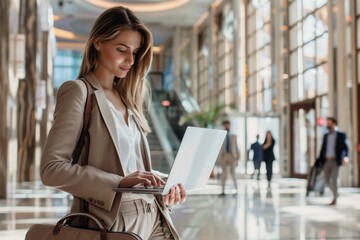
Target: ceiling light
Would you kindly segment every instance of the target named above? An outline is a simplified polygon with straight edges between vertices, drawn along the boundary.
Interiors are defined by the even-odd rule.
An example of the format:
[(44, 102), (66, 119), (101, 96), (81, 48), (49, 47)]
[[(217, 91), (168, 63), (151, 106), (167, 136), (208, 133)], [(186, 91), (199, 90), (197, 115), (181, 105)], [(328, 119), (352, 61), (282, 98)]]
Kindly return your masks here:
[(53, 20), (56, 21), (61, 19), (61, 16), (59, 15), (53, 15)]
[(62, 49), (71, 49), (79, 51), (82, 51), (85, 47), (85, 43), (81, 42), (57, 42), (57, 48)]
[(55, 36), (61, 38), (65, 39), (69, 39), (81, 41), (86, 41), (86, 38), (83, 37), (75, 34), (72, 32), (64, 30), (58, 28), (54, 28), (55, 34)]
[(153, 53), (154, 53), (156, 54), (161, 53), (162, 49), (160, 46), (153, 46), (152, 50), (153, 48)]
[(86, 0), (87, 2), (96, 6), (99, 7), (106, 9), (117, 6), (122, 6), (130, 9), (135, 12), (155, 12), (164, 11), (179, 7), (185, 4), (191, 0), (176, 0), (168, 1), (157, 3), (116, 3), (111, 1), (99, 0)]

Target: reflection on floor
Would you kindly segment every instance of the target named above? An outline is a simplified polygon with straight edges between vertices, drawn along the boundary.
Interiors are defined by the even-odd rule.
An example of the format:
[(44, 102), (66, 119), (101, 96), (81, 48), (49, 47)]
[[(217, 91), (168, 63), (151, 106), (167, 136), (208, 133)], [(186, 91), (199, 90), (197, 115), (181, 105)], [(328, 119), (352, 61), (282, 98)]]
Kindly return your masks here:
[[(226, 240), (239, 239), (243, 240), (272, 239), (295, 239), (305, 240), (312, 239), (360, 239), (360, 190), (353, 188), (341, 188), (337, 206), (326, 206), (331, 201), (330, 192), (325, 192), (325, 197), (320, 197), (312, 192), (307, 199), (305, 189), (306, 182), (300, 179), (274, 179), (269, 189), (266, 182), (246, 179), (238, 179), (239, 190), (236, 196), (229, 180), (228, 193), (224, 198), (219, 196), (220, 188), (216, 180), (212, 181), (205, 189), (190, 194), (186, 203), (175, 208), (172, 215), (176, 226), (183, 239), (188, 240)], [(70, 200), (67, 194), (51, 189), (44, 188), (40, 183), (33, 185), (23, 185), (13, 192), (8, 200), (0, 200), (0, 240), (23, 240), (27, 229), (31, 224), (41, 222), (54, 223), (67, 212)]]

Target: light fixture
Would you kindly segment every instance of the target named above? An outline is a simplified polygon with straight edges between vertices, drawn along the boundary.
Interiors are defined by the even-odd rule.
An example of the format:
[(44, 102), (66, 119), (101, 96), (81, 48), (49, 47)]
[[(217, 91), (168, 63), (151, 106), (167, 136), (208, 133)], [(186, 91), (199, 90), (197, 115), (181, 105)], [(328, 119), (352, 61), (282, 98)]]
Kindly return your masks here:
[(59, 15), (53, 15), (53, 21), (56, 21), (61, 19), (61, 16)]
[(81, 41), (86, 41), (86, 38), (83, 37), (75, 34), (72, 32), (57, 28), (54, 28), (55, 36), (59, 38), (68, 39), (76, 40)]
[(162, 49), (162, 47), (160, 46), (153, 46), (152, 50), (153, 48), (153, 53), (156, 54), (157, 54), (161, 53)]
[(121, 5), (122, 6), (130, 9), (135, 12), (155, 12), (164, 11), (176, 8), (182, 6), (190, 1), (191, 0), (177, 0), (167, 1), (156, 3), (125, 3), (121, 2), (121, 3), (103, 0), (85, 0), (89, 3), (98, 7), (100, 7), (106, 9), (117, 6)]

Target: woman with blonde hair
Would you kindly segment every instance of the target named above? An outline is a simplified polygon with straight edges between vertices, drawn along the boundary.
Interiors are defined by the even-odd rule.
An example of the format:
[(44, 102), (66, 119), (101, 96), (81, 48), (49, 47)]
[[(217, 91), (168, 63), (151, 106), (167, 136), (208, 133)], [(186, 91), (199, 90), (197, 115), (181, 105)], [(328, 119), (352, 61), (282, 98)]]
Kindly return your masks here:
[[(81, 199), (86, 200), (88, 206), (87, 211), (102, 220), (109, 231), (129, 231), (137, 234), (144, 239), (180, 239), (170, 218), (168, 208), (172, 206), (185, 201), (186, 192), (182, 184), (175, 185), (165, 197), (145, 194), (125, 193), (119, 193), (112, 190), (118, 187), (132, 187), (136, 185), (141, 185), (157, 187), (164, 185), (164, 181), (152, 171), (148, 144), (145, 134), (151, 131), (143, 112), (144, 104), (149, 101), (145, 77), (150, 67), (152, 58), (152, 36), (150, 32), (131, 10), (119, 6), (107, 10), (98, 17), (89, 36), (84, 53), (79, 76), (90, 84), (94, 92), (94, 97), (88, 130), (89, 134), (89, 148), (81, 153), (80, 159), (87, 157), (88, 165), (71, 164), (73, 152), (83, 128), (83, 118), (85, 103), (87, 99), (87, 88), (83, 81), (67, 81), (58, 90), (56, 106), (54, 114), (54, 122), (47, 139), (44, 149), (41, 162), (41, 178), (44, 184), (66, 191), (74, 196), (70, 212), (79, 212)], [(89, 222), (89, 227), (95, 227)]]

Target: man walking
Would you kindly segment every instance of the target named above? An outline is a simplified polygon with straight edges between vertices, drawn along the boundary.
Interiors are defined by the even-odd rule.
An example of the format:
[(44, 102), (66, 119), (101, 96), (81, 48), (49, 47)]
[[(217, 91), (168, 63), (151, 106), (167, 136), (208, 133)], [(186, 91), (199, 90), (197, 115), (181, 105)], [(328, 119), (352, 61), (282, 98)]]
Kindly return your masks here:
[[(250, 154), (250, 151), (253, 151), (253, 157), (254, 171), (251, 176), (251, 178), (253, 178), (256, 171), (257, 173), (257, 180), (259, 180), (260, 174), (260, 169), (261, 163), (263, 159), (263, 150), (262, 146), (259, 142), (259, 136), (257, 133), (256, 137), (256, 141), (253, 143), (251, 145), (249, 152)], [(249, 159), (249, 155), (248, 153), (248, 157)]]
[(338, 191), (337, 180), (339, 172), (339, 168), (343, 163), (347, 163), (349, 161), (348, 154), (348, 146), (347, 141), (346, 134), (337, 130), (337, 120), (332, 117), (327, 117), (327, 128), (329, 131), (324, 137), (321, 149), (320, 156), (318, 160), (323, 167), (325, 178), (326, 183), (333, 193), (333, 201), (328, 205), (336, 205), (338, 195)]
[(221, 196), (225, 196), (225, 184), (227, 177), (227, 172), (228, 166), (230, 169), (230, 173), (234, 183), (235, 188), (237, 191), (237, 186), (235, 173), (235, 169), (238, 163), (238, 161), (240, 157), (239, 151), (237, 143), (237, 139), (236, 135), (232, 134), (230, 134), (230, 128), (231, 126), (230, 121), (226, 120), (222, 122), (224, 129), (228, 132), (226, 137), (222, 148), (219, 155), (220, 163), (222, 170), (221, 181), (222, 187), (222, 191)]

